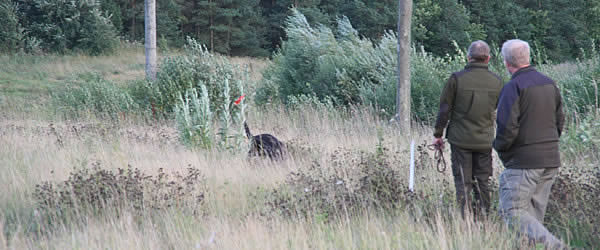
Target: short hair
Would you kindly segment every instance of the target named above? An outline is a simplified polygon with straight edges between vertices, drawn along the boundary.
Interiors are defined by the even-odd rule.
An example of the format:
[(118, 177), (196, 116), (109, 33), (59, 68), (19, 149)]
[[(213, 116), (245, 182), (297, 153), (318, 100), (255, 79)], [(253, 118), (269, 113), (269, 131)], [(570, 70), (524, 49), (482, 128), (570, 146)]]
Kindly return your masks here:
[(481, 40), (477, 40), (477, 41), (472, 42), (468, 49), (468, 51), (467, 56), (476, 61), (483, 61), (487, 60), (490, 54), (490, 49), (489, 45), (485, 42)]
[(530, 47), (528, 43), (524, 41), (516, 39), (506, 41), (503, 45), (501, 53), (505, 61), (512, 66), (518, 67), (521, 66), (525, 66), (530, 64)]

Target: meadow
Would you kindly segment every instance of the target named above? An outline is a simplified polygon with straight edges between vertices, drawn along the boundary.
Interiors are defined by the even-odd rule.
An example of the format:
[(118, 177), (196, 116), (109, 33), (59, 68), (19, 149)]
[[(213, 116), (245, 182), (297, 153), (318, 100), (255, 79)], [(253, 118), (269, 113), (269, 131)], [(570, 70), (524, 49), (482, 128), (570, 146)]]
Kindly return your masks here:
[[(122, 47), (115, 55), (92, 57), (79, 55), (49, 56), (0, 56), (0, 191), (0, 248), (11, 249), (524, 249), (535, 248), (513, 230), (509, 230), (495, 212), (484, 219), (462, 218), (456, 208), (451, 169), (439, 173), (434, 167), (433, 154), (424, 147), (430, 143), (432, 128), (425, 122), (414, 122), (412, 131), (402, 133), (378, 110), (369, 106), (334, 107), (317, 102), (300, 102), (291, 108), (277, 102), (255, 105), (249, 100), (245, 114), (254, 133), (273, 133), (288, 145), (290, 157), (280, 162), (246, 157), (247, 148), (189, 147), (182, 143), (176, 121), (170, 118), (154, 119), (132, 112), (118, 114), (118, 119), (108, 119), (89, 110), (88, 115), (75, 117), (63, 115), (51, 92), (72, 81), (86, 81), (91, 72), (125, 89), (144, 79), (143, 50), (140, 46)], [(561, 144), (563, 167), (554, 187), (546, 220), (547, 226), (573, 248), (592, 249), (600, 247), (599, 212), (594, 208), (600, 201), (600, 141), (598, 104), (588, 112), (574, 117)], [(263, 59), (231, 58), (230, 63), (248, 68), (250, 79), (245, 87), (251, 101), (262, 80), (262, 70), (272, 62)], [(410, 141), (418, 145), (415, 193), (407, 191)], [(588, 61), (540, 67), (547, 72), (558, 72), (564, 79), (577, 73)], [(497, 179), (503, 167), (495, 156), (493, 182), (497, 191)], [(576, 80), (568, 79), (559, 81), (575, 85)], [(446, 148), (446, 161), (450, 158)]]

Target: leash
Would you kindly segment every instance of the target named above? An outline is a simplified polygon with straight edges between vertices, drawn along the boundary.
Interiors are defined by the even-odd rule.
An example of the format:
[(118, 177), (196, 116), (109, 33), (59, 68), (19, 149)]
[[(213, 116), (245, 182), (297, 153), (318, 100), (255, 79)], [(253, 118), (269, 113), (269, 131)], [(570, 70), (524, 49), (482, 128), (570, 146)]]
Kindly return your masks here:
[(427, 147), (429, 150), (434, 151), (434, 158), (436, 162), (436, 168), (438, 172), (443, 173), (444, 173), (447, 167), (445, 159), (443, 153), (442, 147), (439, 146), (434, 144), (430, 144), (432, 145), (428, 145)]

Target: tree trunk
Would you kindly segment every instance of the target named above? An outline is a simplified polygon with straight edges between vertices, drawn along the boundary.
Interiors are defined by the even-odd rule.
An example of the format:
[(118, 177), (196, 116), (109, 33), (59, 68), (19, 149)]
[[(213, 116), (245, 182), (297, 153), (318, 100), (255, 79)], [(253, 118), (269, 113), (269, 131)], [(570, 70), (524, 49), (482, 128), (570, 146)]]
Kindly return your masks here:
[(213, 2), (211, 1), (209, 1), (209, 5), (211, 9), (209, 13), (210, 13), (209, 21), (210, 37), (210, 47), (211, 53), (214, 53), (214, 32), (213, 28), (214, 22), (214, 18), (213, 7), (211, 3)]
[(401, 131), (408, 133), (411, 127), (411, 93), (410, 70), (410, 50), (411, 28), (412, 4), (412, 0), (399, 0), (398, 5), (398, 44), (397, 48), (398, 58), (397, 70), (398, 75), (396, 104), (396, 115), (395, 120), (400, 127)]
[(145, 0), (145, 43), (146, 65), (145, 69), (146, 71), (146, 78), (149, 80), (155, 80), (156, 78), (157, 59), (156, 40), (156, 21), (155, 0)]
[(131, 28), (130, 33), (131, 31), (131, 41), (135, 41), (135, 35), (136, 21), (135, 4), (135, 0), (132, 0), (131, 3), (132, 19)]

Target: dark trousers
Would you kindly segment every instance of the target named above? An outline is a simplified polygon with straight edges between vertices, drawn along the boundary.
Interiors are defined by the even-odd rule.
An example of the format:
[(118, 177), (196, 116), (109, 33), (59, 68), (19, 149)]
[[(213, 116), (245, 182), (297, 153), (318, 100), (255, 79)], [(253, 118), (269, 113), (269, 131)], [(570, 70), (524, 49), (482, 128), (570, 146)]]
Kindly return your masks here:
[[(451, 144), (451, 150), (452, 170), (455, 184), (457, 201), (460, 206), (463, 217), (466, 209), (478, 215), (488, 214), (490, 207), (490, 193), (489, 180), (493, 172), (492, 163), (491, 149), (482, 151), (480, 150), (475, 151), (461, 148)], [(471, 197), (473, 192), (474, 201)]]

